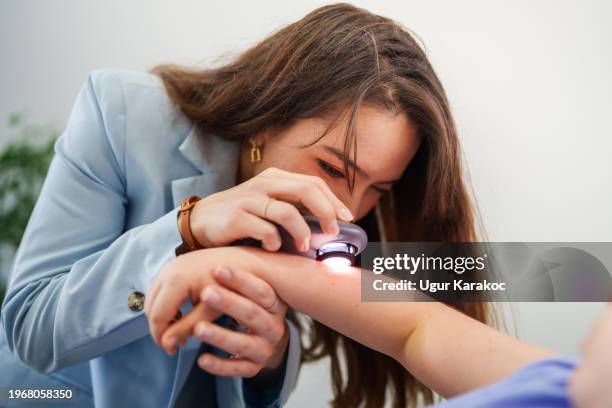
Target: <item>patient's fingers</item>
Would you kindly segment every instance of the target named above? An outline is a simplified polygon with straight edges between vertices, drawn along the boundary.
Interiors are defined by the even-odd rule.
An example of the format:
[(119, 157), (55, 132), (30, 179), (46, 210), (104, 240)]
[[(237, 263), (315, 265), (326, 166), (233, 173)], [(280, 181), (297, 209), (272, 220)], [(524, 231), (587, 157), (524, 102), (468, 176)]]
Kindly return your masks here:
[(209, 353), (203, 353), (198, 359), (198, 365), (204, 370), (212, 374), (221, 376), (252, 377), (259, 373), (263, 366), (254, 362), (241, 358), (224, 359)]
[(154, 301), (155, 297), (156, 297), (158, 292), (159, 292), (160, 286), (156, 280), (151, 286), (149, 289), (148, 293), (146, 294), (144, 308), (144, 312), (146, 316), (149, 316), (150, 312), (151, 305)]
[(240, 358), (245, 358), (260, 364), (265, 364), (274, 351), (272, 345), (260, 336), (239, 332), (225, 328), (213, 323), (201, 321), (196, 324), (194, 332), (199, 341), (212, 345), (230, 354)]
[(192, 335), (195, 324), (200, 321), (207, 321), (211, 322), (217, 319), (222, 314), (205, 303), (200, 302), (191, 309), (186, 315), (182, 316), (180, 320), (176, 321), (168, 327), (161, 337), (161, 345), (168, 354), (174, 355), (178, 345), (184, 345), (188, 338)]
[(218, 267), (214, 272), (214, 276), (218, 282), (238, 293), (239, 293), (250, 299), (271, 313), (284, 315), (286, 311), (286, 305), (281, 302), (273, 288), (267, 282), (255, 275), (251, 273), (235, 269), (231, 269), (226, 267)]
[(156, 343), (160, 345), (161, 337), (176, 315), (177, 311), (183, 301), (187, 296), (188, 292), (187, 288), (175, 284), (171, 289), (168, 285), (162, 285), (154, 299), (150, 303), (147, 316), (149, 323), (149, 328), (151, 335)]
[(202, 302), (209, 305), (219, 311), (234, 318), (244, 326), (259, 334), (272, 343), (276, 343), (284, 334), (284, 322), (283, 318), (269, 312), (253, 301), (224, 287), (215, 285), (208, 285), (202, 292), (201, 298)]

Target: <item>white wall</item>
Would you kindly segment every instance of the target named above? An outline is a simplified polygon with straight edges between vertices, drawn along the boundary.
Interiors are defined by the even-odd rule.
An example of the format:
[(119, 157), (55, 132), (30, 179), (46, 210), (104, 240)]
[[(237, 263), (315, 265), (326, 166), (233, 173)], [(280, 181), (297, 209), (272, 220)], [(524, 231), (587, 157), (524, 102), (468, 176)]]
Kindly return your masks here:
[[(611, 139), (612, 87), (612, 2), (600, 1), (392, 1), (355, 2), (377, 13), (392, 17), (417, 33), (422, 38), (452, 102), (476, 194), (491, 241), (612, 241)], [(134, 1), (107, 0), (103, 2), (4, 0), (0, 6), (0, 121), (16, 110), (25, 110), (32, 121), (62, 129), (74, 98), (89, 71), (101, 67), (148, 68), (159, 62), (208, 63), (224, 53), (238, 52), (281, 25), (294, 20), (323, 3), (315, 1), (221, 2), (188, 1), (170, 2), (160, 0)], [(592, 319), (603, 307), (599, 304), (516, 304), (519, 334), (527, 340), (565, 352), (575, 352)], [(305, 368), (290, 407), (319, 406), (329, 399), (327, 365), (323, 364)], [(0, 135), (6, 135), (2, 124)]]

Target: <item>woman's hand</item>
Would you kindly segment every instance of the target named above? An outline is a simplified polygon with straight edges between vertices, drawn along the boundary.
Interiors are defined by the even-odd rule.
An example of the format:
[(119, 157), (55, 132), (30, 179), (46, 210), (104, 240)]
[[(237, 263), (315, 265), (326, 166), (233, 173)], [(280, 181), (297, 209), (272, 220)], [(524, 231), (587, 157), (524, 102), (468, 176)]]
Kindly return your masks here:
[(274, 168), (268, 168), (247, 181), (230, 189), (210, 195), (197, 202), (191, 213), (190, 226), (195, 239), (204, 247), (212, 247), (225, 246), (236, 240), (244, 238), (253, 238), (262, 242), (262, 247), (269, 251), (277, 251), (282, 243), (278, 230), (273, 223), (283, 226), (292, 237), (298, 250), (305, 251), (309, 250), (310, 229), (296, 206), (304, 207), (318, 219), (324, 232), (336, 235), (339, 231), (337, 220), (351, 221), (353, 216), (346, 206), (338, 199), (324, 181), (319, 177), (289, 172)]
[[(146, 298), (144, 309), (154, 341), (170, 354), (174, 354), (178, 345), (184, 343), (190, 335), (195, 335), (201, 340), (239, 357), (230, 359), (224, 359), (205, 353), (199, 360), (200, 366), (207, 371), (220, 375), (253, 376), (263, 368), (274, 369), (281, 364), (287, 347), (288, 335), (284, 320), (286, 306), (278, 298), (274, 290), (262, 279), (247, 273), (235, 274), (220, 265), (228, 264), (242, 268), (262, 266), (257, 253), (243, 248), (216, 248), (196, 251), (176, 258), (168, 263), (154, 280)], [(191, 299), (195, 309), (180, 320), (190, 320), (190, 331), (187, 336), (163, 335), (176, 315), (181, 305), (187, 298)], [(211, 323), (223, 313), (242, 323), (247, 332), (243, 333), (227, 329)], [(216, 284), (215, 278), (228, 283), (224, 288)]]
[[(180, 306), (188, 297), (195, 306), (199, 301), (200, 293), (206, 286), (215, 282), (212, 273), (212, 266), (206, 262), (206, 256), (202, 257), (201, 268), (194, 268), (195, 264), (184, 255), (178, 257), (167, 263), (154, 279), (146, 295), (144, 310), (148, 320), (150, 333), (155, 343), (171, 354), (175, 352), (176, 346), (180, 343), (169, 338), (162, 344), (161, 335), (180, 312)], [(207, 309), (205, 319), (212, 321), (222, 314), (212, 309)], [(210, 250), (199, 250), (191, 253), (200, 252), (204, 253)]]
[(286, 328), (284, 318), (287, 307), (277, 296), (272, 287), (258, 277), (249, 273), (234, 271), (224, 267), (217, 267), (214, 272), (215, 278), (226, 285), (209, 285), (202, 292), (200, 305), (214, 309), (232, 317), (237, 320), (247, 332), (236, 332), (201, 319), (195, 326), (193, 332), (198, 340), (210, 344), (231, 354), (233, 358), (229, 360), (220, 358), (210, 353), (203, 353), (197, 361), (201, 368), (215, 375), (252, 377), (263, 369), (273, 370), (279, 367), (283, 361), (288, 342), (288, 332)]

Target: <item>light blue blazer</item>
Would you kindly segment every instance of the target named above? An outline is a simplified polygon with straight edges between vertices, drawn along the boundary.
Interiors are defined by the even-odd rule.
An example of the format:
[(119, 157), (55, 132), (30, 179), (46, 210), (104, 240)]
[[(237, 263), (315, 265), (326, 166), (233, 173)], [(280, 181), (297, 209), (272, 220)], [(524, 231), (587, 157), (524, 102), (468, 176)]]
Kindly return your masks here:
[[(128, 297), (134, 292), (147, 293), (153, 279), (165, 263), (175, 257), (175, 249), (181, 242), (176, 223), (178, 207), (183, 198), (192, 194), (205, 196), (234, 186), (239, 156), (239, 142), (226, 140), (214, 135), (206, 135), (202, 141), (196, 137), (194, 126), (169, 99), (159, 78), (146, 72), (102, 68), (91, 73), (82, 88), (72, 110), (65, 130), (55, 144), (55, 155), (16, 256), (1, 314), (3, 329), (0, 333), (0, 387), (33, 385), (27, 382), (75, 387), (81, 397), (98, 407), (170, 407), (176, 399), (198, 354), (199, 343), (194, 338), (174, 356), (169, 356), (152, 341), (144, 311), (128, 308)], [(282, 389), (271, 405), (282, 406), (295, 386), (301, 352), (296, 328), (290, 323), (289, 352)], [(220, 407), (240, 407), (245, 405), (241, 378), (215, 377), (216, 393)], [(191, 306), (187, 300), (181, 309), (185, 314)]]

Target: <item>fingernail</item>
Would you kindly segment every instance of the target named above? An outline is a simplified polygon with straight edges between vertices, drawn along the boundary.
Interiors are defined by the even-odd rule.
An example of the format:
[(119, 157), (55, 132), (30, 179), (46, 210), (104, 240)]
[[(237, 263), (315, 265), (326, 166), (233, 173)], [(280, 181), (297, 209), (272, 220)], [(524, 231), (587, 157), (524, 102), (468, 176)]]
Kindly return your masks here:
[(219, 267), (216, 272), (217, 272), (218, 276), (224, 280), (230, 280), (232, 275), (231, 271), (228, 268), (224, 267)]
[(282, 246), (282, 242), (279, 240), (274, 239), (272, 243), (272, 248), (275, 252), (276, 251)]
[(202, 296), (202, 300), (210, 304), (216, 304), (218, 303), (220, 299), (220, 295), (213, 288), (207, 287), (207, 289), (206, 287)]
[(352, 221), (354, 217), (350, 211), (346, 208), (342, 208), (339, 212), (340, 215), (343, 220), (349, 222), (347, 221)]
[(210, 332), (209, 328), (204, 324), (200, 323), (201, 324), (198, 324), (195, 330), (195, 333), (197, 337), (207, 337)]
[(309, 250), (310, 246), (310, 238), (306, 238), (301, 245), (300, 250), (303, 252), (305, 252)]
[(173, 347), (177, 345), (177, 338), (175, 337), (170, 337), (167, 341), (167, 345)]
[(199, 361), (201, 366), (205, 367), (209, 367), (211, 364), (211, 360), (205, 356), (202, 356)]

